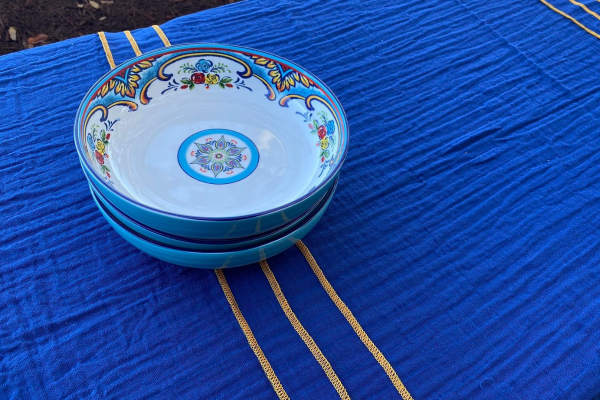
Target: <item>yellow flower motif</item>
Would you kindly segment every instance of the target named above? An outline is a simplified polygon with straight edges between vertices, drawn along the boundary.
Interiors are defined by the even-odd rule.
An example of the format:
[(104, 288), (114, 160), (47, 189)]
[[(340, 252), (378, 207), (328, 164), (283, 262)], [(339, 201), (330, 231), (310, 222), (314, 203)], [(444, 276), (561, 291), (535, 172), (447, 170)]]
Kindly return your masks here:
[(119, 94), (123, 97), (135, 98), (136, 90), (139, 88), (140, 74), (143, 70), (150, 68), (156, 59), (152, 58), (133, 65), (130, 69), (123, 70), (118, 73), (101, 87), (97, 93), (97, 97), (104, 97), (114, 89), (115, 94)]
[(324, 150), (328, 148), (329, 144), (329, 139), (328, 137), (324, 137), (321, 141), (321, 149)]
[(100, 154), (101, 153), (103, 156), (105, 152), (105, 145), (99, 138), (96, 142), (96, 148)]
[(277, 63), (270, 59), (258, 56), (253, 56), (250, 58), (254, 59), (255, 64), (263, 66), (270, 70), (268, 74), (272, 78), (271, 82), (276, 85), (278, 91), (281, 92), (288, 90), (292, 87), (296, 86), (297, 81), (308, 88), (315, 85), (312, 81), (302, 74), (282, 64)]
[(212, 74), (207, 74), (205, 80), (207, 84), (212, 85), (216, 84), (219, 82), (219, 78), (218, 75)]

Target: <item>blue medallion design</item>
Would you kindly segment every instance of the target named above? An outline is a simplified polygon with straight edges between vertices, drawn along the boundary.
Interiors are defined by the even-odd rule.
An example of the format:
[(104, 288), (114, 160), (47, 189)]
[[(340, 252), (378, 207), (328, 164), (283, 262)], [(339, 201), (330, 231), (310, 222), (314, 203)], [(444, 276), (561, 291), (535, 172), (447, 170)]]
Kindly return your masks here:
[(213, 184), (225, 184), (237, 182), (247, 177), (256, 169), (259, 159), (258, 149), (250, 139), (238, 132), (224, 129), (211, 129), (194, 133), (184, 141), (178, 150), (178, 160), (181, 167), (189, 176), (202, 182)]

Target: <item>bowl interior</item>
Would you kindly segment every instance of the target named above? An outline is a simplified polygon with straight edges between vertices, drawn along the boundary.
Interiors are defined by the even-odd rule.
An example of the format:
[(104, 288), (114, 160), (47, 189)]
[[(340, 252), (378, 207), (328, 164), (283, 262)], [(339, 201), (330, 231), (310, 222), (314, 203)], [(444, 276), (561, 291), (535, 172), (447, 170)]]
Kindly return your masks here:
[(76, 141), (86, 167), (102, 178), (107, 187), (130, 200), (147, 207), (185, 216), (218, 218), (260, 214), (292, 203), (308, 195), (334, 175), (342, 161), (347, 145), (347, 127), (341, 107), (331, 92), (315, 77), (296, 65), (272, 55), (239, 47), (211, 45), (188, 45), (168, 48), (142, 56), (118, 67), (94, 86), (80, 107), (76, 127)]

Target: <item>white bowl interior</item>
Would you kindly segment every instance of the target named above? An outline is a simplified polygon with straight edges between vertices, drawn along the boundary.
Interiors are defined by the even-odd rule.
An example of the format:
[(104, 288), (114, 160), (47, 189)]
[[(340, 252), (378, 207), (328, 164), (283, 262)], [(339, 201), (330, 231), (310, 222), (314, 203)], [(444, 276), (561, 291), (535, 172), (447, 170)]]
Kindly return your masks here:
[[(330, 105), (322, 101), (312, 101), (307, 108), (307, 99), (290, 97), (283, 107), (280, 101), (285, 94), (270, 90), (258, 74), (243, 78), (248, 73), (244, 64), (223, 56), (203, 54), (179, 59), (163, 67), (162, 72), (169, 80), (151, 79), (159, 75), (160, 57), (153, 67), (138, 72), (140, 90), (135, 94), (133, 112), (131, 102), (124, 101), (91, 110), (82, 136), (85, 140), (84, 146), (93, 169), (114, 190), (126, 197), (149, 207), (187, 216), (217, 218), (261, 213), (292, 202), (306, 194), (325, 180), (339, 158), (341, 137), (340, 124)], [(125, 71), (124, 86), (128, 83)]]

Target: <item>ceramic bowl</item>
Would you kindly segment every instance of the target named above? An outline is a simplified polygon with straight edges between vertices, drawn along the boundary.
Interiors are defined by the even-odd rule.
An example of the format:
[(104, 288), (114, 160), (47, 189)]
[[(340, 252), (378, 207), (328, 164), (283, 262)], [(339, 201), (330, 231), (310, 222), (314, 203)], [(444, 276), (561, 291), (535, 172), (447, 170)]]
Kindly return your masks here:
[(75, 124), (75, 142), (82, 167), (87, 177), (116, 208), (144, 225), (170, 234), (203, 239), (237, 238), (272, 230), (302, 215), (327, 193), (338, 175), (348, 149), (348, 130), (346, 118), (339, 101), (320, 80), (300, 66), (269, 53), (242, 47), (213, 44), (190, 44), (170, 47), (148, 53), (122, 64), (100, 79), (87, 94), (79, 107)]
[(301, 224), (292, 230), (266, 243), (259, 245), (249, 245), (234, 250), (224, 251), (196, 251), (163, 244), (142, 235), (130, 229), (111, 214), (102, 202), (93, 196), (96, 203), (101, 213), (118, 234), (135, 247), (149, 255), (167, 262), (183, 266), (210, 269), (236, 267), (251, 264), (266, 259), (282, 252), (293, 245), (310, 232), (323, 216), (333, 197), (334, 185), (331, 192), (325, 200), (308, 214)]
[(126, 215), (119, 210), (90, 183), (90, 189), (96, 203), (101, 203), (109, 215), (130, 230), (159, 243), (184, 249), (205, 251), (210, 249), (211, 251), (218, 250), (223, 251), (258, 245), (266, 243), (293, 231), (305, 222), (313, 210), (320, 206), (332, 196), (337, 184), (337, 180), (332, 187), (323, 198), (322, 198), (310, 209), (301, 216), (282, 227), (269, 231), (255, 235), (248, 236), (241, 239), (217, 239), (213, 240), (189, 238), (167, 234), (146, 226)]

